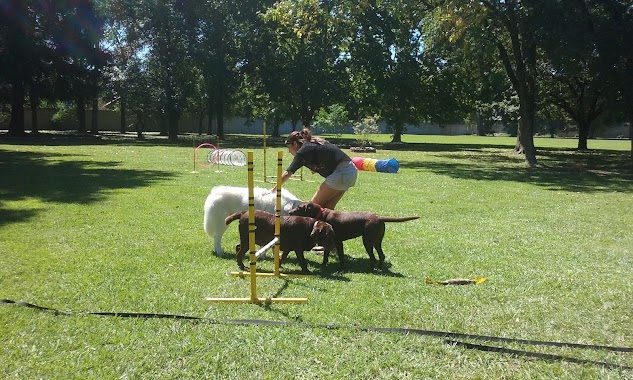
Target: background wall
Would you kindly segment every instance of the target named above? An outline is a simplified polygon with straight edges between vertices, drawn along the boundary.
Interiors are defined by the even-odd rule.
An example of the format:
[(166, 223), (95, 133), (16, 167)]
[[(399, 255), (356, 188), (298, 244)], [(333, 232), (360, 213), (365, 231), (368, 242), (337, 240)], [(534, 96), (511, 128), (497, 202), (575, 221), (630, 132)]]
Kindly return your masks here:
[[(417, 125), (407, 125), (405, 133), (410, 134), (433, 135), (466, 135), (476, 133), (476, 129), (463, 124), (454, 124), (442, 125), (425, 123)], [(56, 110), (52, 109), (38, 109), (38, 130), (50, 130), (69, 131), (76, 130), (78, 126), (77, 121), (73, 114), (59, 121), (52, 120)], [(251, 120), (241, 117), (227, 117), (224, 122), (224, 134), (263, 134), (263, 123), (261, 119)], [(111, 110), (98, 110), (98, 131), (120, 131), (120, 112)], [(596, 137), (607, 138), (629, 138), (629, 126), (623, 125), (600, 127), (596, 132)], [(199, 129), (199, 118), (191, 116), (182, 116), (179, 125), (179, 132), (184, 133), (190, 132), (197, 133)], [(145, 125), (145, 131), (152, 132), (160, 131), (160, 121), (149, 117)], [(130, 132), (135, 132), (136, 117), (130, 116), (126, 119), (128, 126), (126, 130)], [(289, 133), (293, 130), (290, 122), (286, 121), (280, 127), (280, 134), (284, 135)], [(25, 125), (27, 130), (31, 129), (32, 122), (30, 109), (25, 109)], [(555, 134), (560, 137), (574, 137), (578, 134), (573, 129), (568, 131), (559, 131)], [(91, 130), (92, 110), (86, 110), (86, 129)], [(8, 130), (9, 119), (0, 119), (0, 130)], [(208, 119), (206, 115), (202, 121), (202, 132), (206, 134)], [(381, 121), (379, 125), (382, 133), (390, 133), (385, 123)], [(500, 124), (492, 128), (497, 133), (505, 132)], [(353, 133), (352, 127), (348, 127), (343, 133)], [(216, 133), (216, 124), (214, 120), (212, 133)], [(273, 128), (268, 125), (268, 135)], [(300, 128), (301, 124), (297, 123), (296, 129)], [(314, 133), (319, 133), (318, 128)]]

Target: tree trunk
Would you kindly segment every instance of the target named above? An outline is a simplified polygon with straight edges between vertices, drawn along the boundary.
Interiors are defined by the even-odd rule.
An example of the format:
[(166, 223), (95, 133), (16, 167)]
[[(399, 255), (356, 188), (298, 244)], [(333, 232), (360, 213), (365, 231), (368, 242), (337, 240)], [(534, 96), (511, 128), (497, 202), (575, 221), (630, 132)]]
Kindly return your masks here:
[(120, 101), (120, 131), (121, 135), (126, 133), (127, 125), (126, 115), (127, 107), (125, 99), (122, 95)]
[(37, 109), (39, 101), (37, 100), (37, 96), (33, 95), (33, 89), (30, 94), (30, 98), (31, 118), (31, 133), (33, 134), (37, 134), (39, 133), (38, 122), (38, 116)]
[(212, 136), (212, 129), (214, 114), (214, 94), (208, 94), (208, 105), (207, 103), (208, 110), (207, 108), (208, 117), (207, 134)]
[(401, 143), (402, 141), (402, 133), (403, 127), (402, 123), (398, 123), (394, 125), (394, 134), (391, 142), (396, 143)]
[(91, 133), (96, 134), (100, 133), (99, 132), (98, 127), (98, 114), (99, 110), (98, 105), (98, 98), (94, 97), (92, 101), (92, 105), (91, 126)]
[(203, 107), (199, 112), (198, 129), (198, 135), (202, 135), (203, 133), (204, 118), (205, 114)]
[(146, 119), (144, 111), (139, 111), (136, 116), (137, 116), (136, 124), (135, 125), (138, 140), (143, 138), (143, 132), (145, 128), (145, 121)]
[(520, 116), (517, 134), (518, 144), (519, 145), (517, 151), (525, 155), (525, 161), (531, 168), (537, 165), (536, 150), (533, 137), (534, 133), (535, 115), (535, 93), (533, 90), (533, 80), (524, 73), (525, 80), (517, 82), (519, 102), (519, 112)]
[(169, 133), (168, 137), (170, 141), (177, 141), (178, 137), (178, 125), (180, 117), (180, 112), (176, 110), (170, 110), (169, 115)]
[(224, 129), (224, 86), (222, 81), (220, 80), (217, 87), (216, 96), (217, 94), (216, 101), (216, 108), (217, 112), (216, 121), (217, 119), (216, 132), (217, 138), (220, 140), (225, 140)]
[(631, 143), (631, 158), (633, 164), (633, 109), (630, 109), (630, 107), (628, 112), (629, 126), (629, 139)]
[(78, 132), (81, 133), (86, 133), (86, 117), (85, 100), (82, 96), (76, 100), (76, 109), (78, 121)]
[(12, 136), (25, 136), (24, 104), (25, 89), (23, 84), (19, 79), (12, 82), (11, 91), (11, 117), (9, 127), (8, 134)]
[[(508, 54), (508, 51), (501, 41), (497, 40), (496, 45), (506, 72), (519, 99), (519, 111), (520, 117), (517, 134), (517, 152), (525, 154), (526, 163), (531, 166), (536, 166), (537, 162), (533, 136), (535, 119), (536, 75), (536, 48), (533, 35), (523, 33), (518, 24), (519, 15), (515, 7), (517, 4), (513, 2), (512, 6), (508, 7), (507, 21), (505, 28), (509, 34), (511, 43), (510, 48), (512, 54)], [(484, 5), (493, 11), (496, 6), (487, 0)]]
[(218, 139), (220, 140), (224, 140), (225, 139), (224, 130), (223, 126), (224, 128), (223, 106), (219, 106), (216, 118), (216, 134)]
[(626, 114), (628, 119), (629, 125), (629, 139), (631, 143), (631, 160), (633, 165), (633, 92), (626, 92), (624, 98), (626, 109)]
[(529, 110), (527, 106), (524, 106), (520, 112), (521, 116), (519, 123), (517, 137), (517, 146), (516, 148), (517, 152), (525, 155), (525, 160), (528, 165), (532, 167), (537, 165), (536, 151), (533, 138), (534, 122), (533, 116), (535, 114)]
[(486, 129), (484, 124), (483, 117), (479, 111), (476, 112), (477, 124), (477, 134), (480, 136), (485, 136), (486, 134)]
[(590, 129), (590, 125), (588, 123), (584, 122), (580, 122), (579, 124), (578, 122), (579, 135), (577, 149), (579, 151), (587, 151), (588, 149), (588, 141)]

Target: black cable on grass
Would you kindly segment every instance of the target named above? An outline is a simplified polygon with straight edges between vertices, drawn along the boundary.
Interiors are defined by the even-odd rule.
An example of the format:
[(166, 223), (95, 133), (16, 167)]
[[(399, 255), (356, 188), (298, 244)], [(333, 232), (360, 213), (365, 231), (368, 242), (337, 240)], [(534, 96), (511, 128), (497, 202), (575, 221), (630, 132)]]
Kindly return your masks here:
[(465, 339), (534, 345), (600, 350), (605, 350), (615, 352), (633, 352), (633, 347), (620, 347), (573, 343), (544, 341), (508, 338), (480, 335), (405, 328), (391, 328), (347, 326), (324, 324), (313, 324), (294, 322), (247, 319), (214, 319), (186, 315), (154, 313), (120, 312), (71, 312), (8, 299), (1, 299), (0, 304), (11, 304), (53, 313), (59, 315), (73, 316), (88, 315), (109, 316), (127, 318), (153, 318), (187, 320), (207, 321), (216, 324), (249, 325), (262, 325), (292, 327), (313, 327), (333, 330), (340, 329), (354, 329), (363, 331), (386, 332), (445, 338), (444, 343), (455, 346), (491, 352), (505, 353), (515, 356), (522, 356), (554, 361), (562, 361), (579, 364), (590, 364), (612, 369), (633, 370), (633, 367), (624, 366), (607, 362), (593, 361), (564, 356), (517, 350), (491, 346), (474, 344), (456, 341), (451, 339)]
[(474, 349), (484, 351), (509, 354), (516, 357), (529, 357), (552, 361), (562, 361), (580, 364), (588, 364), (600, 366), (611, 369), (628, 370), (633, 370), (633, 367), (631, 367), (605, 362), (574, 358), (570, 357), (550, 354), (518, 350), (510, 349), (506, 348), (474, 344), (450, 340), (444, 340), (444, 343), (458, 347), (463, 347), (469, 349)]

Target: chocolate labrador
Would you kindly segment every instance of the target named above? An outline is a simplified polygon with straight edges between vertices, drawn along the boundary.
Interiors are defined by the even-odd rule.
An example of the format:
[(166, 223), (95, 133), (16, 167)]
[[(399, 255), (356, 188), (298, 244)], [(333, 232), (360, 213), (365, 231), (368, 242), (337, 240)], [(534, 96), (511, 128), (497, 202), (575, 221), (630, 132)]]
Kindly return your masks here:
[[(282, 216), (280, 223), (280, 251), (283, 252), (280, 263), (285, 259), (289, 251), (295, 251), (303, 272), (309, 272), (303, 251), (310, 251), (313, 246), (318, 245), (324, 246), (325, 252), (334, 249), (333, 228), (326, 222), (317, 220), (309, 217), (295, 216)], [(232, 214), (225, 218), (225, 225), (239, 219), (240, 244), (236, 245), (236, 258), (238, 267), (242, 270), (246, 271), (243, 261), (246, 252), (249, 248), (249, 223), (247, 210)], [(267, 212), (255, 210), (255, 236), (256, 244), (262, 246), (274, 239), (275, 216)]]
[[(380, 216), (372, 212), (356, 211), (349, 212), (339, 211), (323, 208), (318, 204), (310, 202), (302, 202), (296, 207), (289, 212), (289, 215), (306, 216), (325, 221), (331, 225), (334, 231), (334, 235), (335, 247), (341, 261), (341, 266), (343, 266), (343, 241), (362, 236), (364, 246), (369, 256), (371, 270), (373, 270), (376, 264), (376, 259), (372, 250), (376, 249), (379, 257), (378, 268), (382, 268), (385, 257), (382, 247), (382, 243), (385, 233), (385, 222), (403, 222), (418, 219), (418, 216), (398, 217), (388, 217)], [(328, 262), (329, 252), (325, 251), (324, 254), (323, 266)]]

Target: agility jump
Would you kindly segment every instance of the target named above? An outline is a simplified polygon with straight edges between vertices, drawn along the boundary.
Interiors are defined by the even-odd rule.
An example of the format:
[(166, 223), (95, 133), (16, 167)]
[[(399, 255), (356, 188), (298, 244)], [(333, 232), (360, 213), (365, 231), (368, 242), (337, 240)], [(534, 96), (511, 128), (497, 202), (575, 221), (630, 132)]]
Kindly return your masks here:
[[(277, 188), (275, 214), (275, 236), (273, 240), (264, 246), (258, 251), (255, 250), (255, 215), (253, 153), (247, 152), (248, 170), (248, 194), (249, 204), (248, 211), (249, 233), (249, 272), (233, 272), (230, 274), (242, 276), (248, 274), (250, 279), (250, 298), (207, 298), (207, 301), (213, 302), (267, 304), (274, 303), (303, 303), (307, 302), (307, 298), (261, 298), (257, 296), (257, 276), (298, 277), (306, 277), (295, 275), (287, 275), (279, 273), (280, 257), (279, 253), (280, 249), (281, 211), (281, 174), (282, 154), (281, 150), (278, 154), (278, 165)], [(274, 266), (275, 268), (273, 273), (257, 273), (256, 268), (257, 256), (272, 246), (274, 244)]]
[(246, 156), (241, 150), (219, 149), (219, 139), (216, 145), (209, 143), (202, 143), (196, 147), (195, 136), (193, 138), (193, 145), (194, 149), (193, 154), (193, 169), (192, 173), (197, 173), (196, 168), (198, 166), (205, 168), (209, 168), (217, 164), (217, 168), (216, 172), (221, 172), (219, 168), (220, 165), (231, 166), (246, 166)]

